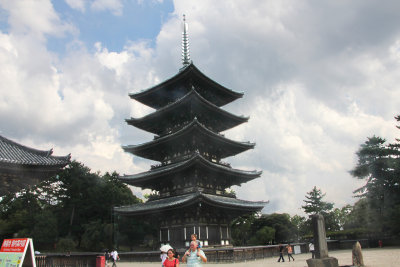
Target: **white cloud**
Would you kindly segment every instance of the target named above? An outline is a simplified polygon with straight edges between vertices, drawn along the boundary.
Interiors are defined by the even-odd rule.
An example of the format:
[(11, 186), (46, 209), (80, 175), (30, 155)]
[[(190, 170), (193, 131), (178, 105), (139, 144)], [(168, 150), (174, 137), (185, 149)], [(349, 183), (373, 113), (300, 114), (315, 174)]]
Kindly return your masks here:
[(73, 32), (76, 30), (68, 23), (62, 21), (54, 9), (50, 1), (46, 0), (31, 1), (27, 0), (15, 1), (8, 1), (2, 0), (0, 2), (0, 6), (7, 11), (9, 15), (8, 20), (12, 34), (31, 34), (42, 39), (44, 34), (55, 36), (62, 36), (67, 32)]
[(82, 12), (85, 12), (85, 0), (65, 0), (68, 5), (72, 8)]
[(110, 10), (113, 15), (117, 16), (121, 16), (123, 12), (123, 5), (121, 1), (119, 0), (94, 0), (91, 5), (91, 7), (93, 10), (102, 11)]
[[(244, 91), (245, 97), (223, 108), (237, 114), (250, 115), (250, 122), (223, 133), (234, 140), (257, 142), (255, 149), (227, 159), (234, 168), (263, 170), (262, 177), (235, 189), (241, 198), (255, 200), (271, 200), (265, 211), (299, 213), (305, 195), (314, 185), (326, 192), (327, 199), (340, 206), (353, 201), (352, 193), (361, 183), (347, 173), (355, 165), (355, 152), (368, 136), (375, 134), (387, 138), (391, 143), (398, 134), (393, 117), (398, 114), (400, 105), (399, 16), (390, 12), (396, 8), (359, 2), (345, 3), (318, 3), (283, 1), (176, 1), (174, 14), (164, 23), (153, 45), (151, 40), (127, 41), (121, 51), (114, 51), (100, 43), (91, 48), (78, 39), (67, 44), (66, 56), (61, 56), (49, 51), (46, 46), (47, 35), (59, 36), (75, 28), (62, 20), (48, 1), (1, 1), (1, 5), (9, 14), (10, 31), (0, 33), (0, 110), (1, 134), (39, 149), (54, 147), (56, 156), (69, 153), (95, 170), (120, 172), (130, 174), (148, 170), (151, 162), (130, 155), (122, 151), (120, 144), (136, 144), (151, 140), (154, 136), (127, 125), (123, 120), (131, 116), (141, 117), (153, 110), (130, 99), (127, 94), (148, 88), (176, 74), (180, 67), (181, 16), (184, 12), (188, 19), (192, 60), (202, 71), (216, 81), (236, 91)], [(100, 11), (109, 10), (115, 15), (123, 16), (122, 1), (93, 1), (91, 8)], [(84, 12), (84, 2), (68, 0), (71, 7)], [(390, 25), (378, 19), (385, 13)]]

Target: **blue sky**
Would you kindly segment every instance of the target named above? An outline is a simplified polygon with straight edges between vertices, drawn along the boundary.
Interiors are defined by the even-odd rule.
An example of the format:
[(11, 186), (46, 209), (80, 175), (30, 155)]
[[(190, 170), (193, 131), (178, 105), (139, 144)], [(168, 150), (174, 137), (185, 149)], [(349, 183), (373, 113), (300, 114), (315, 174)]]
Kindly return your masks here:
[[(36, 0), (0, 1), (0, 134), (17, 142), (43, 150), (53, 148), (55, 156), (71, 153), (73, 158), (84, 163), (93, 170), (116, 171), (121, 174), (133, 174), (149, 170), (151, 162), (125, 153), (120, 145), (145, 143), (152, 139), (152, 135), (127, 125), (125, 119), (131, 117), (140, 117), (154, 111), (131, 100), (128, 95), (159, 83), (177, 73), (181, 67), (181, 37), (182, 13), (187, 15), (192, 60), (201, 71), (219, 83), (235, 91), (244, 92), (244, 97), (222, 108), (236, 114), (250, 117), (249, 122), (224, 132), (225, 136), (235, 140), (255, 142), (256, 148), (225, 160), (235, 168), (247, 170), (263, 170), (263, 176), (234, 189), (240, 198), (251, 200), (270, 200), (263, 212), (284, 212), (301, 214), (300, 207), (306, 193), (316, 186), (326, 193), (326, 198), (338, 207), (355, 201), (352, 192), (365, 182), (351, 178), (349, 172), (356, 164), (355, 152), (368, 136), (378, 135), (392, 142), (399, 136), (394, 117), (400, 113), (400, 1), (386, 1), (382, 2), (359, 0), (348, 2), (339, 1), (239, 0), (235, 1), (191, 0), (158, 1), (96, 0)], [(140, 196), (144, 192), (134, 187), (134, 193)]]
[(90, 49), (96, 42), (100, 42), (111, 51), (121, 51), (126, 43), (128, 41), (145, 39), (150, 40), (150, 44), (154, 47), (154, 40), (157, 36), (161, 28), (163, 22), (168, 19), (173, 10), (173, 5), (172, 1), (143, 1), (139, 3), (138, 1), (122, 1), (123, 7), (120, 12), (114, 13), (107, 10), (95, 10), (89, 7), (89, 1), (86, 1), (85, 10), (78, 10), (73, 8), (63, 1), (52, 1), (55, 11), (59, 14), (61, 19), (72, 22), (79, 30), (78, 36), (74, 36), (70, 34), (62, 38), (57, 38), (53, 37), (48, 39), (48, 49), (63, 54), (65, 49), (65, 44), (69, 42), (74, 38), (78, 38), (86, 44)]

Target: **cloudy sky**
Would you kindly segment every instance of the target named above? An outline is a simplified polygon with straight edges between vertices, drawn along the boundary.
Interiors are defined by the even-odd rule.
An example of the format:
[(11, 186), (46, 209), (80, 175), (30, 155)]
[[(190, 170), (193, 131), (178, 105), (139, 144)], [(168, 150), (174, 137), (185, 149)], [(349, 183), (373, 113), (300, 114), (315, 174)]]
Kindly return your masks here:
[[(400, 132), (395, 128), (394, 116), (400, 112), (400, 1), (255, 1), (121, 0), (0, 0), (0, 135), (38, 149), (54, 149), (54, 155), (72, 154), (72, 158), (82, 162), (95, 171), (116, 171), (122, 174), (132, 174), (148, 170), (153, 163), (123, 152), (121, 145), (142, 143), (152, 139), (153, 135), (126, 125), (124, 118), (140, 117), (153, 111), (127, 97), (129, 92), (136, 92), (154, 85), (176, 74), (181, 66), (181, 27), (182, 13), (187, 15), (192, 60), (201, 71), (219, 83), (233, 90), (245, 93), (244, 97), (224, 108), (238, 115), (250, 116), (249, 122), (223, 133), (234, 140), (256, 142), (255, 149), (227, 159), (233, 167), (248, 170), (263, 170), (262, 177), (234, 189), (241, 199), (270, 201), (264, 212), (287, 212), (291, 214), (301, 214), (300, 208), (307, 192), (316, 186), (326, 193), (326, 200), (331, 201), (338, 207), (355, 201), (352, 192), (363, 183), (351, 177), (348, 172), (356, 163), (355, 153), (366, 138), (375, 134), (393, 142)], [(134, 192), (140, 195), (141, 191), (134, 187)]]

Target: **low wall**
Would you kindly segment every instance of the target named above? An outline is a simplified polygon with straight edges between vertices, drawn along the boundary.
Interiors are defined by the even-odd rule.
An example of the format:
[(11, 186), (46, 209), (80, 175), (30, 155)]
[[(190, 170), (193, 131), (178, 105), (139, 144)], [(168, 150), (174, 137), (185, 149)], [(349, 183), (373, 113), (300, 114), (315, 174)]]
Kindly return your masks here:
[(36, 266), (39, 267), (96, 267), (97, 256), (99, 256), (102, 254), (94, 253), (90, 253), (86, 254), (69, 254), (67, 255), (63, 254), (35, 255)]

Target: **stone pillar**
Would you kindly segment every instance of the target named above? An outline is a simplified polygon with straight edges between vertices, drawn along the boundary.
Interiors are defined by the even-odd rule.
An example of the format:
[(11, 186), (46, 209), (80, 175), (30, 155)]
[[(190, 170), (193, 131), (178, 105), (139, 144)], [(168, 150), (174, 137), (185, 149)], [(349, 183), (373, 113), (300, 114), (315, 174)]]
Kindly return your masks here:
[(323, 216), (319, 214), (314, 214), (316, 215), (311, 215), (314, 236), (315, 254), (316, 258), (319, 259), (328, 257), (328, 248), (326, 238), (326, 234), (324, 218)]
[(338, 267), (338, 259), (328, 256), (328, 249), (327, 245), (326, 238), (325, 224), (323, 216), (319, 214), (309, 216), (312, 220), (313, 231), (314, 237), (314, 243), (316, 259), (308, 259), (307, 261), (308, 267)]

